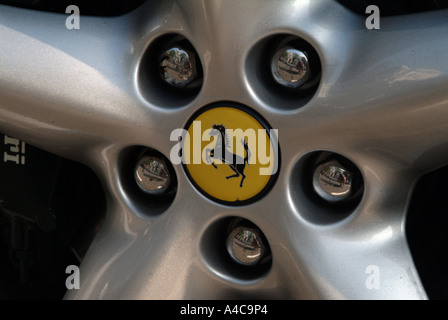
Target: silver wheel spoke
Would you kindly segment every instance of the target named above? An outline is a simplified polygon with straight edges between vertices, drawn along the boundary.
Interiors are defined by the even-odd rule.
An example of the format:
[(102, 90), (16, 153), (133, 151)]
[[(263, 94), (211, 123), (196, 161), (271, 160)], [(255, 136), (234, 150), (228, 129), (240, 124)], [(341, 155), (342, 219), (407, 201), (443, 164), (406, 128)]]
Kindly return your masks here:
[[(357, 209), (347, 218), (335, 224), (327, 225), (315, 225), (303, 220), (312, 212), (316, 215), (322, 214), (314, 208), (304, 206), (296, 209), (301, 219), (294, 218), (284, 221), (279, 230), (283, 229), (287, 243), (284, 248), (294, 248), (298, 251), (288, 252), (290, 259), (303, 262), (297, 263), (299, 270), (306, 270), (306, 278), (311, 279), (313, 290), (321, 299), (420, 299), (425, 297), (425, 292), (421, 284), (406, 242), (404, 231), (404, 222), (409, 189), (402, 186), (411, 185), (398, 176), (392, 176), (387, 172), (378, 170), (374, 172), (368, 172), (365, 178), (366, 184), (363, 199)], [(400, 184), (395, 181), (401, 179)], [(286, 260), (282, 265), (287, 265)]]
[(324, 82), (318, 96), (305, 112), (309, 116), (308, 123), (314, 123), (319, 116), (321, 120), (313, 129), (327, 142), (325, 147), (338, 148), (342, 144), (349, 148), (361, 150), (379, 161), (390, 161), (389, 165), (406, 170), (411, 169), (416, 176), (447, 163), (448, 124), (444, 120), (448, 117), (446, 82), (448, 78), (448, 65), (446, 61), (446, 45), (448, 38), (446, 31), (446, 11), (407, 16), (382, 18), (381, 30), (369, 31), (365, 29), (347, 36), (352, 42), (351, 50), (343, 56), (334, 48), (335, 60), (345, 58), (342, 66), (327, 65), (328, 74), (323, 76)]
[[(2, 36), (0, 40), (0, 63), (2, 67), (0, 73), (1, 95), (0, 110), (0, 127), (4, 132), (56, 153), (74, 158), (79, 157), (79, 150), (86, 151), (101, 145), (107, 145), (139, 135), (139, 129), (145, 119), (152, 127), (157, 124), (134, 93), (133, 84), (133, 69), (129, 67), (133, 58), (133, 54), (129, 36), (129, 22), (123, 18), (97, 18), (83, 17), (80, 30), (69, 30), (64, 26), (68, 15), (59, 15), (2, 6), (0, 16)], [(134, 132), (128, 131), (133, 126)]]
[[(208, 264), (206, 254), (200, 248), (204, 232), (214, 220), (222, 214), (223, 210), (217, 210), (215, 205), (191, 191), (183, 193), (161, 217), (135, 216), (136, 208), (129, 208), (128, 204), (116, 202), (110, 204), (107, 221), (95, 239), (81, 266), (81, 289), (69, 292), (65, 298), (72, 299), (215, 299), (254, 297), (291, 298), (283, 289), (276, 288), (277, 275), (273, 274), (262, 281), (249, 281), (225, 276)], [(202, 210), (195, 210), (199, 202)]]

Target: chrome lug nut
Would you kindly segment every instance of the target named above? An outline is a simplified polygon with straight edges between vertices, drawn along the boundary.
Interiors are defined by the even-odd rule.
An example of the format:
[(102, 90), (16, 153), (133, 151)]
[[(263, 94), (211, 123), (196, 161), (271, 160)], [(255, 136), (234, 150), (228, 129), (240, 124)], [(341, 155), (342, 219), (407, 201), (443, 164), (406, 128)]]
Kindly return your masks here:
[(229, 234), (226, 245), (228, 253), (234, 261), (240, 264), (248, 266), (252, 266), (257, 264), (263, 257), (265, 252), (265, 246), (262, 241), (261, 236), (259, 231), (255, 229), (241, 226), (238, 226)]
[(162, 54), (160, 64), (160, 71), (162, 79), (169, 84), (175, 87), (181, 88), (185, 87), (197, 78), (197, 73), (194, 53), (180, 47), (171, 47)]
[(316, 167), (313, 177), (313, 185), (315, 192), (325, 200), (329, 202), (338, 202), (350, 197), (352, 190), (352, 182), (353, 174), (342, 166), (339, 162), (334, 160), (322, 164)]
[(300, 87), (310, 79), (311, 73), (309, 61), (307, 55), (302, 51), (294, 48), (289, 45), (278, 50), (274, 55), (271, 62), (271, 71), (275, 81), (280, 84), (286, 87), (295, 89)]
[(138, 162), (135, 168), (135, 172), (134, 177), (137, 184), (141, 190), (148, 194), (155, 195), (160, 195), (164, 193), (168, 188), (170, 184), (171, 180), (169, 169), (164, 160), (159, 157), (153, 156), (143, 156)]

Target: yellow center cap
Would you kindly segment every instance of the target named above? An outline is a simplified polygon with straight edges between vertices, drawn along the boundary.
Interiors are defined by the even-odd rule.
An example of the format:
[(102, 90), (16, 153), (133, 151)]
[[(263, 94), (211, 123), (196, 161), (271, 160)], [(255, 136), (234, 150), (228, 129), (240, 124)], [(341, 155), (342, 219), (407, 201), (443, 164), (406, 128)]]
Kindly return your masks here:
[(186, 129), (187, 133), (184, 139), (183, 153), (183, 163), (187, 174), (197, 189), (207, 197), (221, 203), (233, 205), (245, 205), (260, 198), (268, 191), (275, 181), (279, 167), (279, 153), (277, 131), (270, 128), (262, 118), (250, 109), (232, 103), (224, 104), (210, 106), (202, 109), (193, 116), (187, 124)]

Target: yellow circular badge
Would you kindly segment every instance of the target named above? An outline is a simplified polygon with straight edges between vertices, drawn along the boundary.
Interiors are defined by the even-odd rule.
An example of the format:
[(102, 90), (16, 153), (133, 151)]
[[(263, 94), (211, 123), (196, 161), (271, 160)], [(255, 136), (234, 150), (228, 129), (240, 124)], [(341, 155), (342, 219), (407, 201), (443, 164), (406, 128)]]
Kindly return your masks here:
[(226, 204), (243, 205), (258, 199), (266, 193), (275, 181), (279, 166), (279, 156), (277, 130), (271, 129), (263, 119), (254, 112), (242, 106), (229, 103), (207, 107), (201, 110), (192, 117), (186, 127), (187, 132), (184, 139), (183, 152), (183, 159), (184, 167), (189, 177), (198, 190), (211, 199)]

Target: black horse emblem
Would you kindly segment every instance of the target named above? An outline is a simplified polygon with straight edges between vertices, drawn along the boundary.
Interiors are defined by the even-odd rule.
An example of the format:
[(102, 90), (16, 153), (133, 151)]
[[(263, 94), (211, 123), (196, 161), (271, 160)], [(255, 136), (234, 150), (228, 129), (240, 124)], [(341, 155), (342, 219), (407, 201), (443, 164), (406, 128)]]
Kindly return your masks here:
[(216, 170), (218, 168), (212, 159), (220, 160), (224, 163), (229, 165), (229, 166), (235, 173), (234, 175), (228, 176), (227, 175), (226, 179), (236, 178), (241, 176), (240, 187), (243, 187), (243, 183), (246, 177), (244, 172), (246, 165), (249, 165), (250, 155), (250, 151), (247, 143), (243, 138), (241, 142), (242, 143), (246, 154), (244, 158), (240, 156), (229, 151), (228, 148), (230, 147), (228, 134), (226, 132), (226, 127), (223, 125), (218, 125), (214, 124), (210, 133), (210, 136), (217, 136), (217, 141), (214, 149), (206, 149), (207, 159), (208, 163), (211, 163)]

